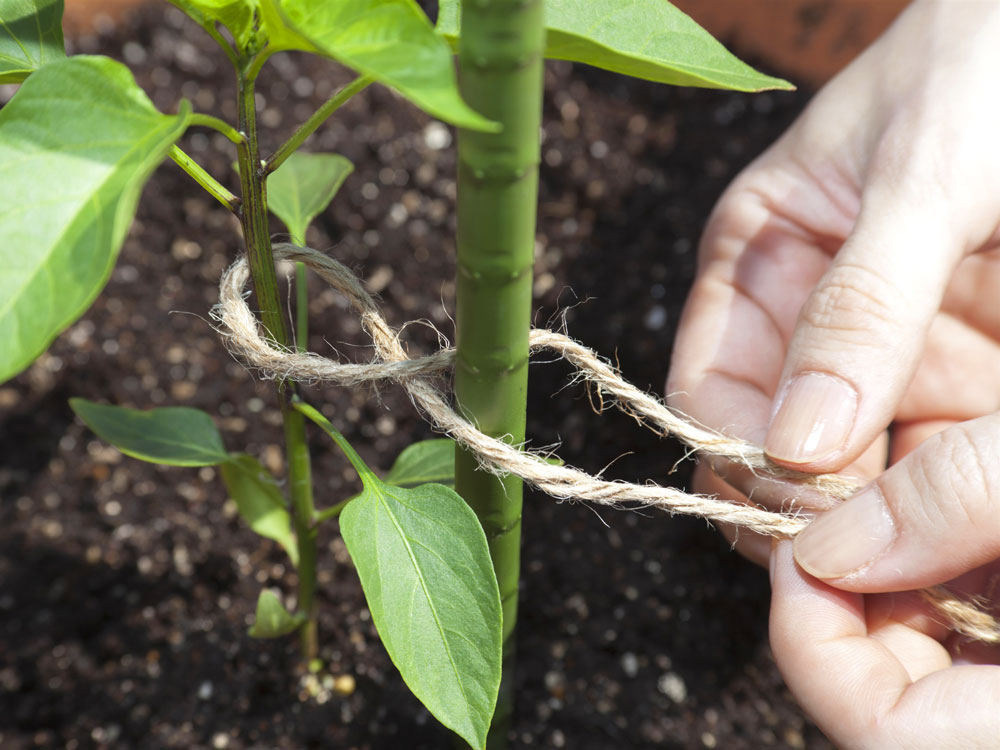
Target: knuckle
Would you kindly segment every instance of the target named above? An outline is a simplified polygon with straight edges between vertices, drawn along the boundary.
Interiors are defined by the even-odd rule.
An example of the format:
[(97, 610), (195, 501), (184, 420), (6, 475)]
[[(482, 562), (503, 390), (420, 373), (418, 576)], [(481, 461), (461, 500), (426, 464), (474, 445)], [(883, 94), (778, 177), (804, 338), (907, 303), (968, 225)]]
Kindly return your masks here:
[(895, 286), (873, 271), (858, 265), (841, 265), (831, 270), (831, 275), (821, 287), (816, 290), (806, 304), (799, 319), (811, 329), (823, 332), (825, 337), (876, 346), (882, 346), (887, 338), (892, 337), (899, 324), (898, 304), (900, 295)]
[(980, 524), (987, 509), (995, 506), (994, 477), (995, 460), (991, 459), (989, 449), (976, 434), (960, 423), (939, 434), (923, 449), (917, 452), (914, 479), (920, 497), (924, 497), (923, 512), (931, 522), (946, 523), (950, 526)]

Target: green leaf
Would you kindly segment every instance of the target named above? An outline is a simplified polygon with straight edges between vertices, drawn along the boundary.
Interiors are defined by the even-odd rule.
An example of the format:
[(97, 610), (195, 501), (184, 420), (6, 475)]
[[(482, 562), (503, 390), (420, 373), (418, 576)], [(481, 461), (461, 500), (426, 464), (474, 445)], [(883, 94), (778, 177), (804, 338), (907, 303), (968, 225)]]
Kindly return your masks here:
[(257, 604), (254, 624), (249, 630), (249, 635), (254, 638), (275, 638), (283, 636), (295, 631), (305, 622), (305, 615), (301, 613), (292, 614), (287, 611), (276, 594), (265, 588), (260, 593)]
[(290, 517), (283, 495), (272, 476), (258, 460), (249, 455), (234, 453), (220, 467), (221, 474), (230, 496), (236, 504), (240, 515), (254, 532), (261, 536), (278, 542), (285, 550), (294, 565), (298, 566), (298, 551), (295, 536), (292, 531)]
[(77, 56), (48, 64), (28, 78), (0, 114), (0, 288), (0, 383), (19, 372), (48, 347), (54, 337), (84, 312), (106, 282), (131, 222), (144, 182), (187, 127), (190, 112), (186, 102), (177, 116), (159, 114), (124, 66), (104, 57)]
[(386, 483), (398, 486), (411, 486), (431, 482), (436, 482), (450, 486), (454, 486), (455, 458), (455, 442), (447, 438), (440, 438), (421, 441), (407, 446), (399, 455), (383, 479)]
[(63, 12), (63, 0), (0, 0), (0, 84), (19, 82), (46, 63), (66, 58), (61, 24)]
[(150, 462), (178, 466), (214, 466), (230, 459), (224, 447), (221, 436), (209, 415), (200, 410), (183, 407), (156, 408), (148, 411), (95, 403), (81, 398), (72, 398), (69, 402), (72, 409), (95, 434), (127, 455)]
[(294, 243), (300, 245), (304, 244), (307, 229), (315, 217), (325, 210), (346, 178), (354, 169), (353, 164), (345, 157), (335, 154), (294, 152), (267, 180), (268, 208), (286, 225)]
[(501, 612), (499, 594), (485, 535), (473, 511), (454, 491), (440, 484), (426, 484), (413, 489), (395, 487), (379, 480), (344, 439), (320, 413), (308, 406), (297, 402), (294, 407), (314, 421), (338, 443), (362, 478), (365, 491), (345, 508), (340, 517), (341, 534), (357, 568), (375, 625), (388, 652), (412, 692), (438, 720), (475, 748), (483, 748), (499, 690), (501, 663)]
[[(584, 63), (626, 75), (674, 85), (752, 91), (795, 88), (786, 81), (759, 73), (738, 59), (686, 14), (665, 0), (546, 0), (545, 8), (547, 33), (545, 57)], [(441, 0), (437, 31), (452, 40), (459, 38), (461, 0)]]
[(499, 125), (486, 119), (467, 106), (459, 94), (452, 56), (447, 43), (434, 30), (426, 16), (414, 0), (261, 0), (261, 21), (269, 39), (268, 50), (298, 49), (323, 54), (394, 89), (430, 114), (458, 126), (492, 132), (499, 130)]
[(217, 22), (228, 29), (236, 43), (237, 49), (245, 54), (252, 54), (256, 51), (253, 47), (255, 40), (254, 21), (257, 4), (254, 0), (168, 0), (182, 10), (206, 30), (212, 30)]

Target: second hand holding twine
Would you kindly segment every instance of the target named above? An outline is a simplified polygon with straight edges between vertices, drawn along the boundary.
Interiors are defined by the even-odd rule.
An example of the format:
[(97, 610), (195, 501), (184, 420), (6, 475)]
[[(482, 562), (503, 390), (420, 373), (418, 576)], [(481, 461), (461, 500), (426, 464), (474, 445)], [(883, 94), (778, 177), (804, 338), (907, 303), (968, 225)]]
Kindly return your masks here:
[[(474, 453), (484, 469), (497, 475), (514, 474), (538, 489), (558, 499), (586, 501), (615, 508), (630, 503), (727, 523), (772, 537), (792, 538), (811, 522), (801, 514), (772, 512), (756, 506), (734, 503), (653, 484), (637, 484), (601, 479), (574, 468), (550, 464), (543, 455), (524, 450), (485, 434), (453, 410), (446, 399), (430, 380), (452, 368), (456, 350), (447, 347), (419, 359), (408, 358), (395, 331), (390, 327), (357, 277), (344, 265), (316, 250), (280, 242), (273, 247), (275, 258), (304, 262), (331, 286), (343, 293), (360, 316), (361, 325), (374, 341), (375, 359), (366, 364), (340, 363), (317, 354), (284, 351), (262, 337), (259, 323), (244, 301), (244, 288), (250, 273), (243, 257), (228, 268), (220, 280), (220, 301), (212, 316), (222, 324), (232, 350), (266, 377), (354, 386), (379, 381), (399, 382), (436, 429), (449, 435)], [(659, 434), (673, 434), (697, 452), (731, 460), (763, 475), (789, 480), (834, 499), (846, 499), (860, 488), (848, 478), (832, 474), (814, 475), (785, 469), (771, 462), (760, 447), (700, 426), (668, 409), (661, 400), (633, 386), (591, 350), (563, 334), (543, 329), (531, 330), (530, 351), (551, 350), (569, 361), (600, 393), (612, 396), (615, 406)], [(941, 585), (920, 591), (955, 631), (976, 640), (1000, 644), (1000, 623), (972, 603), (957, 597)]]

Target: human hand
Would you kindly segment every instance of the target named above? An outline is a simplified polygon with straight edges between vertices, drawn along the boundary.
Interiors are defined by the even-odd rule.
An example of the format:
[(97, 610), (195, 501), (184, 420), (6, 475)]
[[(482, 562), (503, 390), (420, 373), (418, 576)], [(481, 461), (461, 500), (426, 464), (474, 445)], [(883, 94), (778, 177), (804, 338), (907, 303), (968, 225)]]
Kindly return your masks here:
[[(811, 472), (845, 471), (867, 480), (945, 427), (995, 411), (1000, 397), (1000, 307), (994, 303), (1000, 284), (1000, 150), (994, 133), (1000, 118), (1000, 99), (995, 94), (995, 71), (1000, 70), (1000, 3), (917, 2), (905, 11), (893, 28), (821, 92), (784, 136), (732, 183), (713, 213), (701, 245), (699, 271), (679, 329), (668, 386), (670, 404), (707, 425), (762, 445), (778, 464)], [(730, 463), (714, 461), (698, 468), (696, 489), (779, 507), (792, 495), (809, 506), (824, 507), (822, 499), (791, 490), (787, 483), (762, 479)], [(766, 561), (770, 542), (743, 532), (737, 548), (760, 562)]]
[(949, 630), (914, 590), (949, 581), (949, 588), (995, 602), (1000, 566), (1000, 416), (992, 415), (951, 427), (926, 441), (857, 495), (819, 517), (792, 541), (776, 542), (771, 559), (772, 602), (769, 632), (775, 659), (792, 693), (825, 733), (840, 747), (889, 749), (996, 748), (1000, 739), (1000, 644), (969, 643)]

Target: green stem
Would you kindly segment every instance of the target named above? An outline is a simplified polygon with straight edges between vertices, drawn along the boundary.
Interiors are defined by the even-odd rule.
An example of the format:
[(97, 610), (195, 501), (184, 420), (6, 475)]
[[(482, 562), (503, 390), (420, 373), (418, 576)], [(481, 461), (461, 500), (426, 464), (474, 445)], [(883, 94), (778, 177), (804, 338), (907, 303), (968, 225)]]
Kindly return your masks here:
[[(308, 311), (308, 288), (307, 269), (304, 263), (296, 261), (295, 268), (296, 298), (296, 335), (297, 349), (303, 352), (308, 349), (308, 326), (309, 322)], [(295, 245), (304, 246), (304, 241), (293, 238)]]
[(239, 61), (236, 53), (232, 46), (225, 40), (215, 27), (213, 23), (203, 26), (207, 32), (217, 43), (223, 50), (237, 71), (239, 67)]
[[(307, 268), (305, 264), (299, 261), (295, 263), (295, 287), (296, 293), (295, 316), (295, 333), (296, 347), (298, 351), (306, 351), (308, 347), (308, 283)], [(291, 234), (290, 239), (293, 244), (301, 247), (305, 247), (305, 238), (296, 234)]]
[(169, 153), (170, 158), (187, 173), (212, 196), (235, 213), (239, 212), (241, 203), (240, 199), (224, 187), (191, 157), (175, 145), (171, 149)]
[[(482, 115), (502, 123), (503, 131), (493, 134), (461, 130), (458, 137), (458, 207), (457, 354), (455, 385), (459, 408), (485, 432), (518, 443), (524, 439), (527, 380), (527, 368), (538, 177), (543, 71), (544, 28), (542, 0), (482, 0), (462, 3), (459, 61), (462, 95)], [(477, 460), (464, 450), (456, 451), (456, 489), (478, 514), (488, 540), (502, 600), (504, 649), (503, 684), (487, 747), (504, 747), (513, 709), (513, 676), (519, 571), (522, 487), (519, 479), (510, 476), (502, 480), (477, 469)]]
[(314, 112), (273, 155), (266, 160), (263, 170), (266, 175), (277, 169), (291, 154), (295, 152), (310, 135), (338, 109), (352, 97), (361, 91), (373, 82), (373, 78), (366, 76), (360, 76), (339, 90)]
[[(268, 225), (265, 179), (261, 172), (255, 106), (253, 64), (251, 60), (250, 68), (241, 70), (238, 81), (238, 128), (246, 137), (238, 146), (238, 160), (243, 198), (243, 210), (240, 218), (247, 245), (248, 259), (263, 326), (277, 345), (287, 347), (290, 339), (285, 318), (282, 311)], [(308, 660), (316, 658), (318, 650), (315, 600), (317, 556), (310, 460), (306, 438), (304, 417), (290, 406), (289, 399), (294, 393), (295, 383), (278, 384), (278, 398), (283, 418), (293, 520), (299, 555), (299, 610), (306, 614), (307, 620), (300, 631), (303, 656)]]
[(343, 510), (353, 498), (349, 498), (321, 511), (317, 512), (315, 519), (315, 523), (318, 525), (339, 516)]
[(219, 118), (210, 115), (199, 113), (195, 113), (191, 115), (189, 122), (190, 126), (202, 126), (211, 128), (218, 131), (233, 143), (239, 145), (243, 143), (245, 139), (238, 130)]

